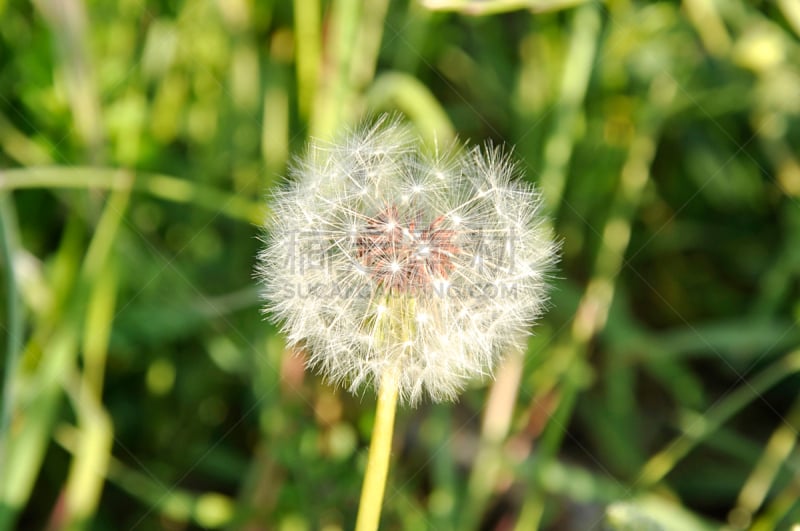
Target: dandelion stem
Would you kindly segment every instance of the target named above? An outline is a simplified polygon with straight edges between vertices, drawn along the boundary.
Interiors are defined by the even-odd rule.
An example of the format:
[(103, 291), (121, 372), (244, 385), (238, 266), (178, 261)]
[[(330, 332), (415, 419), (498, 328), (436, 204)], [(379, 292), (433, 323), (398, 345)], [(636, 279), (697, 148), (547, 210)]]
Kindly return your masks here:
[(378, 393), (376, 415), (372, 435), (356, 524), (355, 531), (370, 531), (377, 530), (379, 522), (388, 470), (398, 392), (398, 380), (395, 372), (389, 371), (383, 375)]

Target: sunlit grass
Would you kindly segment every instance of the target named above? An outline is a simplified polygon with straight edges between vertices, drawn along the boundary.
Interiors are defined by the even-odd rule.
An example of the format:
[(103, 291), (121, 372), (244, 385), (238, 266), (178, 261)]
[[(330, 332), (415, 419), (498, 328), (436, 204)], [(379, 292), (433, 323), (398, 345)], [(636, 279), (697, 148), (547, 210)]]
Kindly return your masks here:
[(267, 3), (187, 1), (107, 4), (13, 1), (0, 4), (0, 208), (2, 243), (3, 404), (0, 438), (0, 529), (188, 529), (192, 528), (349, 529), (354, 526), (374, 407), (372, 394), (355, 399), (302, 372), (303, 352), (288, 351), (275, 328), (262, 320), (252, 271), (268, 197), (311, 134), (324, 137), (369, 115), (392, 110), (407, 116), (422, 137), (446, 145), (456, 136), (476, 144), (488, 139), (513, 145), (528, 178), (539, 185), (564, 249), (551, 309), (523, 353), (512, 353), (489, 386), (476, 385), (455, 405), (399, 409), (382, 519), (386, 529), (584, 529), (608, 525), (615, 529), (784, 529), (799, 521), (797, 371), (800, 251), (800, 13), (792, 2), (628, 2), (494, 1)]

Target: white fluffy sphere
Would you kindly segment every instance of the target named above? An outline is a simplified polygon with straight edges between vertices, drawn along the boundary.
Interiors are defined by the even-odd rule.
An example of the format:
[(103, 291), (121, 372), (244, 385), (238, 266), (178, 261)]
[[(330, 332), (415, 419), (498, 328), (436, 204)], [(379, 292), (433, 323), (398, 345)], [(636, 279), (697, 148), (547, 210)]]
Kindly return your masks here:
[(426, 151), (407, 125), (385, 117), (372, 126), (347, 134), (334, 143), (312, 141), (305, 156), (293, 163), (291, 181), (274, 195), (265, 234), (265, 247), (258, 257), (257, 275), (262, 284), (266, 308), (281, 325), (289, 343), (302, 346), (309, 352), (309, 364), (331, 381), (345, 384), (354, 392), (364, 384), (377, 385), (386, 371), (393, 371), (399, 383), (400, 401), (413, 404), (425, 395), (436, 401), (455, 398), (469, 380), (489, 376), (502, 354), (525, 338), (546, 304), (547, 275), (556, 261), (557, 247), (540, 211), (541, 199), (531, 186), (516, 179), (516, 167), (497, 148), (467, 149), (458, 145), (446, 151)]

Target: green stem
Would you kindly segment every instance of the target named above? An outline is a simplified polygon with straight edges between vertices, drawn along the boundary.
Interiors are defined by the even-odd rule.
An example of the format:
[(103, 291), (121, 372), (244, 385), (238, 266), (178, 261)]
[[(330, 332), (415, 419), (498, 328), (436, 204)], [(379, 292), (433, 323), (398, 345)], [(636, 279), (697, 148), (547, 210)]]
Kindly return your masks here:
[(299, 111), (302, 117), (306, 119), (312, 114), (313, 105), (317, 87), (321, 50), (320, 21), (320, 3), (313, 0), (294, 0), (294, 21), (297, 51), (296, 58), (296, 67), (298, 102)]
[[(15, 394), (13, 389), (22, 341), (23, 325), (23, 319), (18, 296), (14, 263), (14, 250), (18, 230), (15, 210), (8, 193), (0, 193), (0, 240), (2, 244), (2, 254), (6, 272), (7, 317), (8, 321), (6, 326), (7, 346), (2, 396), (3, 400), (2, 413), (0, 417), (0, 471), (7, 471), (6, 460), (9, 450), (11, 436), (9, 429), (14, 408)], [(6, 500), (6, 488), (5, 473), (0, 478), (0, 530), (10, 526), (12, 512), (2, 507)]]
[(749, 379), (734, 391), (714, 405), (703, 415), (689, 417), (685, 422), (681, 433), (661, 451), (652, 457), (645, 465), (636, 486), (643, 489), (650, 488), (664, 478), (682, 458), (686, 456), (692, 449), (720, 428), (723, 424), (755, 399), (761, 398), (764, 393), (786, 377), (800, 370), (800, 349), (778, 360), (757, 375)]
[(562, 77), (555, 124), (552, 133), (546, 142), (544, 152), (544, 165), (540, 180), (542, 192), (549, 208), (556, 209), (561, 205), (567, 178), (568, 167), (574, 147), (576, 126), (583, 111), (583, 104), (589, 84), (592, 67), (596, 54), (598, 37), (602, 26), (601, 16), (597, 7), (591, 3), (577, 9), (572, 19), (570, 45)]
[(314, 114), (311, 121), (311, 132), (313, 136), (321, 138), (330, 138), (341, 124), (347, 122), (351, 105), (350, 99), (352, 95), (351, 70), (355, 50), (359, 24), (361, 19), (362, 3), (355, 0), (337, 0), (331, 7), (331, 23), (333, 36), (331, 43), (332, 56), (326, 59), (331, 63), (330, 71), (320, 91), (320, 101), (314, 103)]
[(131, 188), (135, 191), (147, 193), (154, 197), (179, 203), (191, 203), (220, 213), (233, 219), (260, 225), (266, 213), (261, 201), (254, 201), (210, 187), (168, 175), (133, 171), (127, 169), (77, 166), (73, 167), (52, 167), (20, 168), (5, 170), (0, 174), (0, 191), (33, 188), (93, 188), (115, 190)]
[(393, 429), (398, 393), (398, 380), (396, 374), (392, 372), (386, 372), (383, 377), (379, 388), (375, 422), (372, 435), (356, 524), (356, 531), (372, 531), (378, 529), (388, 471), (393, 433)]
[(568, 371), (560, 393), (558, 409), (541, 436), (541, 443), (532, 467), (534, 486), (526, 498), (516, 529), (539, 529), (544, 508), (544, 495), (535, 483), (536, 477), (557, 454), (579, 393), (587, 385), (581, 374), (589, 351), (588, 346), (593, 337), (604, 328), (614, 296), (616, 281), (624, 265), (624, 257), (629, 243), (633, 220), (650, 176), (650, 170), (655, 154), (662, 117), (661, 111), (671, 102), (675, 92), (675, 86), (666, 78), (658, 78), (651, 83), (649, 98), (643, 105), (635, 134), (630, 145), (627, 158), (621, 170), (619, 186), (611, 204), (609, 216), (599, 236), (601, 244), (594, 263), (592, 276), (580, 301), (573, 321), (570, 335), (565, 339), (562, 347), (566, 354), (563, 358)]

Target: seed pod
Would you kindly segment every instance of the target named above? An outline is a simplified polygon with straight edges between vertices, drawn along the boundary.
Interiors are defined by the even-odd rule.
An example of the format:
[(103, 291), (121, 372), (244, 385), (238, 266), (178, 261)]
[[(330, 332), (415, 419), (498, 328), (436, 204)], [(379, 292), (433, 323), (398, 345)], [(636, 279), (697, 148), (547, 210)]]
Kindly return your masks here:
[(258, 257), (257, 276), (262, 284), (265, 308), (281, 326), (290, 344), (301, 345), (309, 351), (309, 364), (332, 382), (345, 384), (354, 393), (365, 384), (376, 385), (387, 370), (396, 372), (401, 401), (413, 404), (427, 394), (433, 401), (453, 400), (471, 379), (489, 376), (503, 352), (524, 339), (546, 304), (547, 279), (557, 257), (557, 246), (540, 211), (541, 198), (530, 185), (517, 179), (517, 167), (496, 147), (468, 149), (458, 144), (448, 151), (426, 150), (409, 127), (398, 120), (384, 117), (371, 126), (344, 135), (332, 143), (312, 141), (305, 156), (294, 161), (289, 182), (274, 194), (265, 231), (265, 247)]

